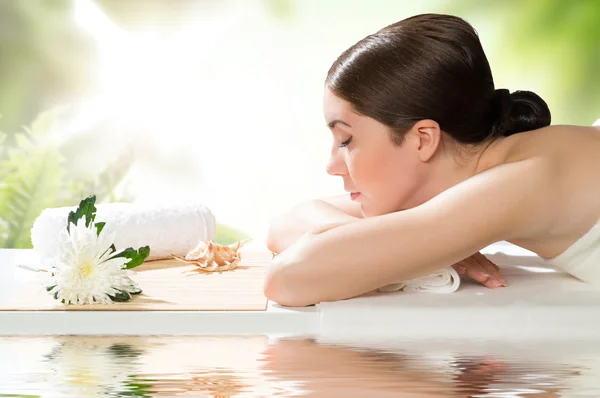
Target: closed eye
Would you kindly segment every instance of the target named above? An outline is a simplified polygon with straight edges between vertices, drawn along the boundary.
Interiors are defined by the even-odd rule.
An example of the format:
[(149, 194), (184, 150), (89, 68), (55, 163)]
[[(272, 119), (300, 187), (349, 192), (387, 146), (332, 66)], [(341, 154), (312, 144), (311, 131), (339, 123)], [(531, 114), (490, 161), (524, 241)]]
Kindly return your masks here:
[(345, 147), (349, 145), (352, 140), (352, 137), (349, 138), (345, 141), (340, 144), (339, 147)]

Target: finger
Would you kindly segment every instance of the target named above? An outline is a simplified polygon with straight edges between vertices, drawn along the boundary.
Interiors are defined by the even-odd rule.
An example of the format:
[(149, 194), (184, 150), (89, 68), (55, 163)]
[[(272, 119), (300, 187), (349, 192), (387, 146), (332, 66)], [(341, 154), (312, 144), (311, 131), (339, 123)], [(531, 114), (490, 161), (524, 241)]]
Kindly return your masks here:
[(488, 259), (484, 256), (473, 256), (473, 260), (477, 262), (491, 277), (495, 278), (499, 278), (500, 276), (499, 268)]
[(476, 260), (483, 266), (487, 269), (489, 268), (490, 272), (494, 272), (494, 270), (499, 273), (499, 267), (484, 255), (478, 252), (478, 253), (474, 254), (472, 257)]
[(490, 278), (489, 273), (483, 268), (484, 267), (471, 257), (470, 257), (462, 261), (467, 263), (467, 275), (472, 279), (480, 283), (485, 285)]
[(462, 260), (461, 262), (457, 263), (452, 266), (457, 272), (460, 275), (465, 275), (467, 271), (467, 269)]
[(491, 287), (498, 287), (503, 285), (506, 286), (506, 282), (500, 273), (499, 267), (488, 259), (483, 255), (478, 253), (472, 257), (474, 261), (481, 265), (481, 266), (490, 277), (486, 286)]

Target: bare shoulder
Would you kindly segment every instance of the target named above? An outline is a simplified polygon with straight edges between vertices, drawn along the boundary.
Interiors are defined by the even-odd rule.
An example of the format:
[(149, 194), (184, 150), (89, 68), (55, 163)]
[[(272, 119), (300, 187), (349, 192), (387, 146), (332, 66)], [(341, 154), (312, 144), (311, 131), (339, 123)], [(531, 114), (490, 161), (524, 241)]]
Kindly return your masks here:
[(554, 182), (556, 165), (549, 157), (535, 157), (498, 165), (476, 175), (444, 192), (421, 206), (420, 210), (441, 227), (439, 220), (447, 223), (448, 230), (460, 229), (461, 225), (468, 229), (465, 234), (476, 240), (482, 239), (480, 244), (485, 245), (499, 240), (520, 239), (528, 239), (538, 235), (542, 231), (553, 223), (553, 219), (557, 206), (553, 193), (555, 189)]
[(569, 125), (552, 125), (530, 132), (541, 140), (550, 141), (558, 140), (559, 141), (566, 139), (573, 139), (574, 136), (581, 140), (592, 139), (598, 139), (597, 133), (600, 132), (600, 125), (589, 126)]

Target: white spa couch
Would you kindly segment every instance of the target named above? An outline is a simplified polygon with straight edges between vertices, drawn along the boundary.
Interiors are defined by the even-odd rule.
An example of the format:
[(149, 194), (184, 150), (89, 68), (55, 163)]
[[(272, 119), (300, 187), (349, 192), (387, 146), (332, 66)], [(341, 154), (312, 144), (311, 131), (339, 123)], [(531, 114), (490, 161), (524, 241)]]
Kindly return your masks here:
[[(457, 292), (448, 294), (402, 292), (372, 294), (357, 298), (302, 308), (286, 308), (270, 302), (267, 311), (0, 311), (0, 335), (115, 334), (146, 335), (227, 334), (312, 335), (317, 334), (342, 338), (350, 333), (355, 336), (442, 338), (463, 338), (467, 335), (475, 337), (504, 338), (516, 337), (522, 339), (528, 336), (571, 337), (581, 339), (597, 336), (600, 329), (600, 288), (595, 288), (545, 266), (543, 260), (532, 253), (504, 242), (500, 242), (486, 248), (483, 253), (502, 268), (509, 284), (507, 288), (491, 289), (465, 280)], [(33, 252), (29, 250), (0, 249), (0, 300), (4, 299), (35, 274), (15, 265), (34, 262)]]

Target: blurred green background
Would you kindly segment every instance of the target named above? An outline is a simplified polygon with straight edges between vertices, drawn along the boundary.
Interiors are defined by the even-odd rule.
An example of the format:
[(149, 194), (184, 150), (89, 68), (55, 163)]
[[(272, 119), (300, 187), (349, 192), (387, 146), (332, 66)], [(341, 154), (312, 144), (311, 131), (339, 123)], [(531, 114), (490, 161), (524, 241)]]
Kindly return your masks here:
[[(31, 248), (29, 233), (35, 219), (45, 207), (74, 206), (86, 195), (96, 194), (99, 202), (135, 200), (136, 192), (131, 193), (124, 178), (139, 159), (141, 141), (118, 139), (120, 132), (109, 131), (112, 127), (105, 122), (82, 128), (75, 134), (61, 134), (69, 120), (75, 119), (81, 111), (77, 104), (100, 88), (96, 77), (101, 65), (101, 50), (96, 40), (74, 16), (78, 2), (74, 0), (2, 0), (0, 4), (0, 172), (0, 247)], [(418, 11), (452, 13), (468, 19), (480, 33), (496, 78), (496, 85), (515, 90), (531, 83), (544, 91), (535, 90), (549, 103), (553, 116), (553, 124), (591, 124), (600, 117), (600, 0), (457, 0), (424, 2)], [(166, 32), (190, 22), (191, 9), (202, 11), (203, 19), (199, 24), (211, 22), (217, 26), (229, 8), (260, 9), (267, 17), (265, 30), (296, 29), (300, 35), (313, 24), (321, 24), (325, 15), (335, 14), (339, 10), (356, 17), (353, 21), (337, 20), (329, 27), (333, 31), (328, 38), (346, 46), (364, 35), (366, 27), (383, 26), (382, 22), (406, 17), (409, 1), (330, 1), (326, 2), (294, 0), (218, 1), (202, 0), (90, 0), (79, 6), (94, 4), (121, 30), (136, 31), (152, 28), (159, 32)], [(247, 225), (240, 227), (233, 222), (218, 225), (216, 241), (229, 243), (249, 237)], [(110, 141), (110, 156), (99, 156), (103, 161), (84, 168), (85, 161), (98, 156), (99, 144), (103, 140)], [(346, 24), (346, 36), (335, 37), (335, 25)], [(324, 66), (336, 57), (336, 52), (322, 56)], [(215, 170), (201, 170), (199, 174), (217, 172), (225, 166), (222, 162)], [(312, 50), (309, 42), (303, 50), (308, 55)], [(253, 59), (245, 59), (239, 64), (251, 63)], [(364, 27), (356, 22), (364, 19)], [(255, 112), (269, 112), (258, 108)], [(290, 74), (290, 83), (296, 78)], [(235, 65), (222, 66), (236, 69)]]

